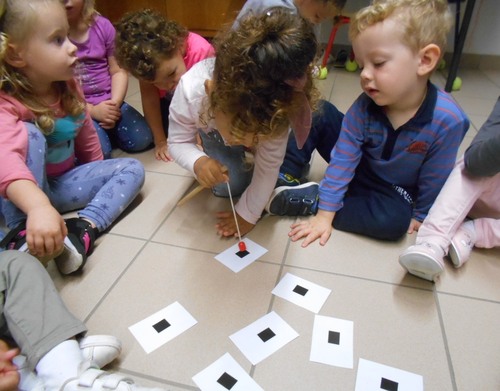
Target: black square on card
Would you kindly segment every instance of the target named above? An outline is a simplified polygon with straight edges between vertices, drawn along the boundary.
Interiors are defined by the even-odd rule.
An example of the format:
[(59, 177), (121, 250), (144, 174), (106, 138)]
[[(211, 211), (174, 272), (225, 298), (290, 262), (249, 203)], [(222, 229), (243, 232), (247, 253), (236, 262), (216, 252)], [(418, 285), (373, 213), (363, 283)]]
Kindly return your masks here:
[(333, 344), (339, 345), (340, 343), (340, 333), (335, 331), (329, 331), (328, 336), (328, 343)]
[(224, 387), (229, 390), (237, 383), (237, 380), (230, 375), (226, 372), (224, 372), (217, 381), (217, 383), (221, 384)]
[(397, 391), (398, 389), (398, 383), (394, 381), (384, 378), (382, 378), (380, 388), (387, 391)]
[(248, 255), (249, 253), (249, 252), (245, 250), (243, 251), (239, 251), (235, 254), (238, 256), (241, 258), (242, 258)]
[(258, 335), (264, 343), (265, 342), (266, 342), (272, 338), (276, 335), (270, 328), (268, 328), (262, 331), (263, 332), (258, 333)]
[(170, 327), (170, 323), (165, 319), (163, 319), (157, 323), (153, 325), (153, 328), (159, 333)]
[(308, 291), (308, 289), (303, 287), (299, 285), (296, 285), (292, 292), (294, 292), (302, 296), (305, 296)]

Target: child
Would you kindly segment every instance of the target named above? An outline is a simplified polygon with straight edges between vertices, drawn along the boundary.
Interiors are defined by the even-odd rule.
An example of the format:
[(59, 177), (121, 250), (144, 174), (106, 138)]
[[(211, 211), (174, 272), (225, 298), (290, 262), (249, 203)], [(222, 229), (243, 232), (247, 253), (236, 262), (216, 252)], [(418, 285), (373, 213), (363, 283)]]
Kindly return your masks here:
[[(466, 151), (463, 159), (458, 161), (418, 232), (416, 243), (401, 254), (398, 261), (409, 273), (434, 282), (444, 270), (444, 257), (447, 253), (455, 267), (461, 267), (469, 258), (473, 247), (488, 248), (500, 246), (500, 98), (485, 124), (481, 128)], [(468, 215), (471, 219), (463, 222)]]
[(172, 160), (168, 152), (167, 138), (168, 134), (168, 119), (169, 107), (173, 92), (181, 76), (196, 63), (206, 58), (213, 56), (213, 47), (204, 38), (187, 30), (175, 22), (167, 20), (159, 13), (152, 10), (143, 10), (127, 14), (117, 23), (116, 52), (118, 63), (139, 80), (143, 109), (146, 120), (152, 131), (155, 147), (154, 151), (156, 159), (167, 162)]
[(308, 194), (302, 199), (293, 196), (294, 188), (278, 187), (266, 208), (272, 214), (286, 214), (289, 204), (306, 202), (318, 209), (316, 216), (292, 225), (289, 235), (294, 242), (304, 237), (303, 248), (318, 238), (321, 245), (327, 244), (333, 228), (387, 240), (397, 240), (406, 232), (410, 233), (417, 229), (427, 213), (454, 165), (458, 147), (469, 126), (468, 118), (449, 95), (440, 90), (429, 81), (445, 47), (447, 33), (450, 27), (450, 14), (446, 0), (379, 0), (361, 10), (351, 22), (350, 35), (357, 61), (361, 67), (361, 85), (364, 91), (347, 112), (338, 141), (332, 151), (331, 160), (319, 189), (319, 202), (315, 202), (315, 194)]
[[(116, 374), (112, 375), (99, 369), (117, 357), (122, 347), (114, 348), (117, 338), (108, 336), (90, 336), (76, 341), (87, 332), (85, 325), (70, 313), (61, 299), (50, 277), (44, 268), (31, 255), (17, 251), (5, 251), (0, 253), (0, 292), (3, 298), (0, 304), (1, 317), (0, 322), (1, 327), (0, 338), (5, 341), (13, 341), (19, 348), (9, 349), (5, 342), (0, 341), (0, 391), (14, 390), (27, 391), (64, 391), (91, 390), (144, 391), (153, 389), (136, 386), (131, 380)], [(23, 2), (28, 0), (11, 0), (18, 2)], [(20, 350), (23, 356), (17, 356)], [(29, 0), (33, 3), (41, 1)]]
[[(96, 132), (89, 114), (85, 109), (85, 101), (72, 74), (76, 60), (76, 48), (67, 38), (69, 28), (64, 8), (59, 0), (18, 0), (3, 2), (0, 29), (2, 42), (0, 56), (0, 152), (2, 159), (0, 167), (0, 189), (2, 213), (11, 232), (2, 240), (2, 247), (27, 251), (39, 258), (54, 258), (61, 274), (74, 273), (82, 268), (98, 234), (110, 226), (137, 195), (144, 183), (144, 168), (137, 160), (128, 158), (114, 159), (104, 161)], [(80, 209), (78, 217), (64, 220), (60, 213)]]
[(115, 30), (110, 21), (97, 13), (94, 8), (94, 0), (64, 0), (70, 29), (69, 36), (71, 41), (77, 48), (77, 56), (79, 60), (75, 69), (77, 77), (83, 88), (84, 94), (101, 143), (105, 160), (110, 158), (114, 143), (125, 152), (137, 152), (142, 151), (150, 147), (152, 143), (152, 134), (143, 116), (135, 109), (124, 101), (128, 86), (128, 73), (119, 67), (114, 55)]
[[(216, 58), (206, 60), (197, 64), (181, 78), (170, 107), (169, 143), (172, 156), (177, 163), (194, 173), (198, 181), (205, 187), (211, 187), (216, 196), (229, 196), (226, 182), (229, 180), (232, 196), (242, 195), (235, 207), (241, 235), (251, 230), (259, 219), (276, 183), (280, 166), (284, 158), (290, 125), (294, 125), (297, 137), (302, 140), (306, 138), (311, 122), (311, 106), (314, 107), (319, 94), (312, 82), (311, 66), (316, 54), (317, 44), (312, 26), (306, 21), (284, 8), (276, 7), (261, 15), (250, 15), (240, 21), (238, 29), (225, 31), (215, 39)], [(238, 233), (232, 212), (219, 212), (217, 230), (221, 236), (232, 236)], [(196, 140), (199, 133), (204, 150), (198, 149)], [(254, 164), (249, 164), (248, 152), (254, 155)]]
[(257, 14), (263, 13), (267, 9), (278, 6), (285, 7), (300, 15), (312, 23), (318, 24), (326, 20), (331, 20), (340, 13), (346, 2), (346, 0), (247, 0), (238, 15), (235, 24), (235, 28), (242, 17), (246, 14), (250, 12)]

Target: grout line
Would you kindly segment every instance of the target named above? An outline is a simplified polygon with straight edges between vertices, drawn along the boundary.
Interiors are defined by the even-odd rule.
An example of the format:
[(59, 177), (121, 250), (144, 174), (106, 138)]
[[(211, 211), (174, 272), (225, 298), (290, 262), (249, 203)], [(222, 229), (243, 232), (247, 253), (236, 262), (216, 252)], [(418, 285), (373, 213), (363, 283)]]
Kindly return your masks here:
[(433, 291), (435, 300), (436, 308), (441, 329), (442, 337), (449, 369), (450, 379), (452, 383), (453, 391), (457, 391), (457, 386), (456, 382), (455, 373), (452, 360), (445, 328), (444, 321), (439, 300), (438, 292), (434, 289)]
[(147, 380), (152, 381), (159, 383), (163, 385), (164, 384), (184, 389), (186, 390), (195, 391), (200, 390), (196, 387), (192, 386), (167, 380), (165, 379), (159, 378), (141, 373), (125, 369), (120, 369), (119, 372), (123, 373)]

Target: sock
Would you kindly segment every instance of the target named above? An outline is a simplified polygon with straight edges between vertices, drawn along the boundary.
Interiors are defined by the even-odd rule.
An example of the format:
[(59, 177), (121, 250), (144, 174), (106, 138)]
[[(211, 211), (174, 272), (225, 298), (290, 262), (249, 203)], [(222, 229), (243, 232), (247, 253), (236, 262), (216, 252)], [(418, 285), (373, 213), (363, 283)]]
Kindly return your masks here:
[(68, 379), (77, 377), (80, 364), (84, 361), (84, 359), (77, 341), (73, 339), (62, 342), (56, 346), (40, 359), (35, 368), (37, 375), (43, 382), (45, 384), (46, 390), (58, 390)]
[(471, 234), (471, 239), (474, 244), (476, 240), (476, 232), (474, 224), (474, 220), (469, 220), (465, 222), (462, 225), (465, 230)]

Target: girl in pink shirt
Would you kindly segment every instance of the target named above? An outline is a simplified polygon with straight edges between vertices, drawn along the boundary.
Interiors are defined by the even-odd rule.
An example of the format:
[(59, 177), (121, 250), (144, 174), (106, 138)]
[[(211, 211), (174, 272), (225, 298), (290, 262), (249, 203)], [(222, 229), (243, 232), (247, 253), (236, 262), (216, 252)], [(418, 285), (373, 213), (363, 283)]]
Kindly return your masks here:
[(160, 14), (152, 10), (142, 10), (124, 16), (116, 26), (117, 31), (116, 42), (116, 57), (119, 65), (128, 71), (139, 80), (143, 109), (146, 120), (152, 131), (155, 148), (154, 152), (156, 158), (167, 162), (172, 160), (168, 152), (167, 140), (169, 107), (173, 92), (181, 76), (195, 64), (203, 59), (214, 56), (214, 50), (210, 43), (197, 34), (189, 32), (177, 23), (166, 19)]

